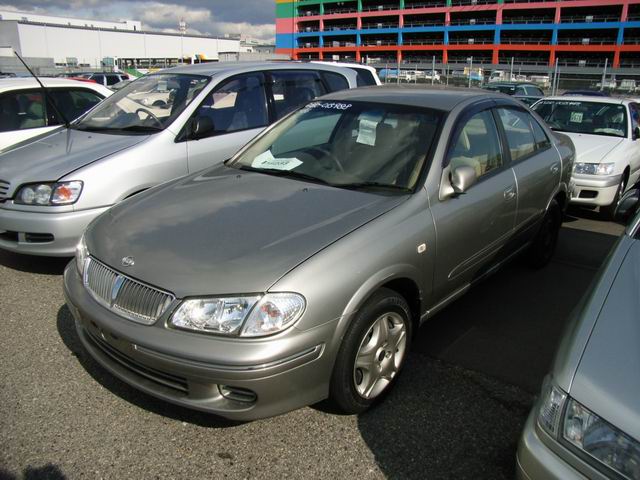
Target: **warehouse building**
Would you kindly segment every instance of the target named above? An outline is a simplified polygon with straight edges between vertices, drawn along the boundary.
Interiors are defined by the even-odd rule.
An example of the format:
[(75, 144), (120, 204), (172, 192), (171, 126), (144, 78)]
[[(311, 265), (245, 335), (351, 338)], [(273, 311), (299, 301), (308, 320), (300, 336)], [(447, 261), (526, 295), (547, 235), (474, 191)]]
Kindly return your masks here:
[(0, 45), (13, 47), (24, 58), (44, 59), (51, 58), (56, 67), (79, 67), (98, 68), (115, 65), (121, 68), (144, 68), (165, 67), (181, 63), (181, 59), (203, 61), (218, 61), (221, 53), (240, 53), (240, 38), (218, 38), (198, 35), (145, 31), (140, 22), (128, 20), (114, 22), (78, 19), (43, 15), (32, 15), (28, 13), (0, 11)]
[(512, 62), (531, 71), (548, 69), (556, 63), (565, 69), (602, 69), (605, 65), (618, 71), (629, 70), (640, 67), (640, 0), (569, 0), (547, 1), (524, 0), (276, 0), (277, 24), (276, 46), (278, 52), (290, 54), (295, 59), (319, 59), (361, 61), (371, 63), (394, 63), (430, 65), (434, 59), (439, 65), (466, 64), (472, 55), (474, 64), (505, 66)]

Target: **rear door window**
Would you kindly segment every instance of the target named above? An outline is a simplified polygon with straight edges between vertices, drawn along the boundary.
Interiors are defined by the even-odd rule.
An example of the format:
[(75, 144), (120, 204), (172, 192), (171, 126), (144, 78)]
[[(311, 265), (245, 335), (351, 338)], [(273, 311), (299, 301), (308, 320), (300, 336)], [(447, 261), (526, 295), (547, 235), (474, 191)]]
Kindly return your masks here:
[(531, 123), (534, 119), (527, 113), (519, 110), (508, 108), (498, 108), (497, 110), (505, 133), (512, 160), (515, 161), (526, 157), (533, 153), (536, 149), (536, 142)]
[(343, 75), (333, 72), (321, 72), (322, 77), (324, 78), (325, 82), (329, 88), (329, 91), (332, 92), (349, 89), (349, 84), (347, 80)]
[(279, 119), (313, 99), (326, 93), (318, 72), (312, 71), (273, 71), (270, 73), (271, 79), (271, 87), (276, 118)]
[(104, 75), (94, 75), (90, 77), (90, 78), (100, 85), (104, 85), (105, 83), (105, 79)]

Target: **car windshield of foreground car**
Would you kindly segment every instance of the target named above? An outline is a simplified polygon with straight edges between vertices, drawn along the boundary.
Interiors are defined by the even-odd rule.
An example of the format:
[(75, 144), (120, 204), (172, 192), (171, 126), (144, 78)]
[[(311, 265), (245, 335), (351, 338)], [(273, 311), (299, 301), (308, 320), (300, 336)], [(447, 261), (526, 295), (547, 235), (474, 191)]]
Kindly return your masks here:
[(227, 166), (317, 182), (337, 187), (389, 192), (407, 193), (413, 191), (436, 133), (442, 114), (434, 110), (401, 106), (351, 102), (320, 101), (311, 103), (274, 127)]
[(544, 100), (534, 105), (533, 110), (544, 119), (547, 124), (554, 130), (563, 132), (589, 134), (620, 137), (626, 137), (627, 127), (627, 116), (625, 106), (620, 104), (611, 104), (599, 102), (554, 100)]
[(77, 123), (74, 127), (81, 130), (98, 131), (106, 133), (151, 133), (163, 130), (172, 122), (209, 82), (210, 77), (191, 75), (169, 74), (156, 74), (140, 78), (127, 86), (107, 99)]

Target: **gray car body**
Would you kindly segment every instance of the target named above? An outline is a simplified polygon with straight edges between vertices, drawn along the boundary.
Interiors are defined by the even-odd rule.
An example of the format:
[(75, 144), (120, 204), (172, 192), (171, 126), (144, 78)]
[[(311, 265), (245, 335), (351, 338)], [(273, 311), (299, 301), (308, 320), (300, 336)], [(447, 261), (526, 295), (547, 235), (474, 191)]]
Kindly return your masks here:
[[(560, 344), (549, 377), (562, 390), (591, 411), (640, 442), (640, 415), (638, 409), (638, 396), (640, 392), (640, 357), (637, 353), (640, 334), (640, 305), (638, 294), (640, 271), (640, 242), (637, 237), (640, 227), (639, 214), (618, 240), (586, 295), (576, 309)], [(523, 433), (518, 453), (519, 478), (536, 479), (581, 479), (585, 478), (603, 479), (608, 478), (550, 436), (537, 425), (537, 404), (532, 411)]]
[[(346, 329), (365, 301), (380, 287), (392, 288), (407, 298), (416, 327), (514, 254), (526, 247), (553, 198), (566, 205), (574, 149), (567, 137), (556, 137), (544, 126), (552, 144), (550, 148), (482, 179), (463, 195), (451, 196), (448, 167), (443, 167), (450, 135), (460, 118), (469, 112), (498, 105), (519, 106), (518, 102), (501, 95), (474, 91), (439, 91), (376, 87), (335, 93), (323, 98), (338, 101), (363, 101), (434, 108), (447, 113), (432, 152), (432, 160), (413, 194), (393, 196), (341, 189), (222, 166), (168, 183), (114, 207), (89, 227), (85, 237), (91, 256), (119, 271), (123, 256), (134, 256), (136, 264), (125, 270), (128, 276), (173, 293), (177, 298), (170, 311), (185, 297), (270, 292), (298, 292), (308, 302), (303, 316), (291, 329), (263, 339), (232, 338), (179, 331), (168, 327), (170, 312), (150, 327), (123, 319), (94, 301), (72, 263), (65, 272), (65, 293), (84, 345), (99, 362), (120, 378), (153, 395), (178, 404), (236, 419), (248, 420), (282, 413), (327, 398), (332, 367)], [(190, 394), (183, 396), (148, 381), (116, 361), (104, 349), (105, 342), (135, 362), (188, 379)], [(254, 405), (237, 405), (216, 393), (219, 384), (251, 389), (259, 398)], [(515, 197), (506, 194), (515, 188)]]
[[(351, 88), (357, 87), (357, 75), (352, 70), (328, 65), (277, 62), (247, 63), (204, 64), (173, 68), (159, 72), (180, 73), (209, 76), (213, 79), (203, 90), (165, 130), (153, 135), (116, 135), (70, 129), (60, 129), (51, 134), (0, 155), (0, 248), (19, 253), (50, 256), (72, 256), (79, 238), (88, 224), (111, 206), (133, 195), (166, 181), (195, 172), (228, 159), (264, 128), (238, 131), (197, 140), (182, 141), (179, 136), (188, 121), (204, 99), (221, 83), (239, 74), (281, 70), (303, 70), (336, 72), (344, 76)], [(20, 205), (12, 199), (22, 185), (35, 182), (78, 181), (85, 183), (78, 202), (65, 206), (42, 206)], [(28, 243), (25, 233), (52, 234), (55, 241), (43, 243)], [(1, 237), (2, 231), (18, 233), (18, 242)]]

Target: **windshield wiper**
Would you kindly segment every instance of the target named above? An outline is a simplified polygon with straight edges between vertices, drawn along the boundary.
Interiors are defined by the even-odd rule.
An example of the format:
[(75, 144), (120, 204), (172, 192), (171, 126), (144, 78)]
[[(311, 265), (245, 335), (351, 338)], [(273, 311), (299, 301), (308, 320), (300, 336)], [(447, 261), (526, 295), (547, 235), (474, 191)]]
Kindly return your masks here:
[(320, 183), (325, 185), (336, 186), (322, 179), (303, 173), (290, 170), (286, 170), (267, 168), (255, 168), (247, 165), (243, 165), (236, 168), (243, 170), (255, 172), (264, 173), (271, 175), (298, 179), (305, 180), (316, 183)]
[(161, 131), (164, 129), (158, 126), (146, 125), (131, 125), (123, 127), (114, 129), (113, 130), (125, 131), (140, 132), (154, 132)]
[(404, 186), (375, 182), (369, 181), (364, 182), (359, 182), (343, 184), (332, 184), (338, 188), (355, 189), (368, 189), (373, 188), (380, 189), (384, 189), (396, 191), (400, 191), (408, 193), (412, 192), (412, 189)]

